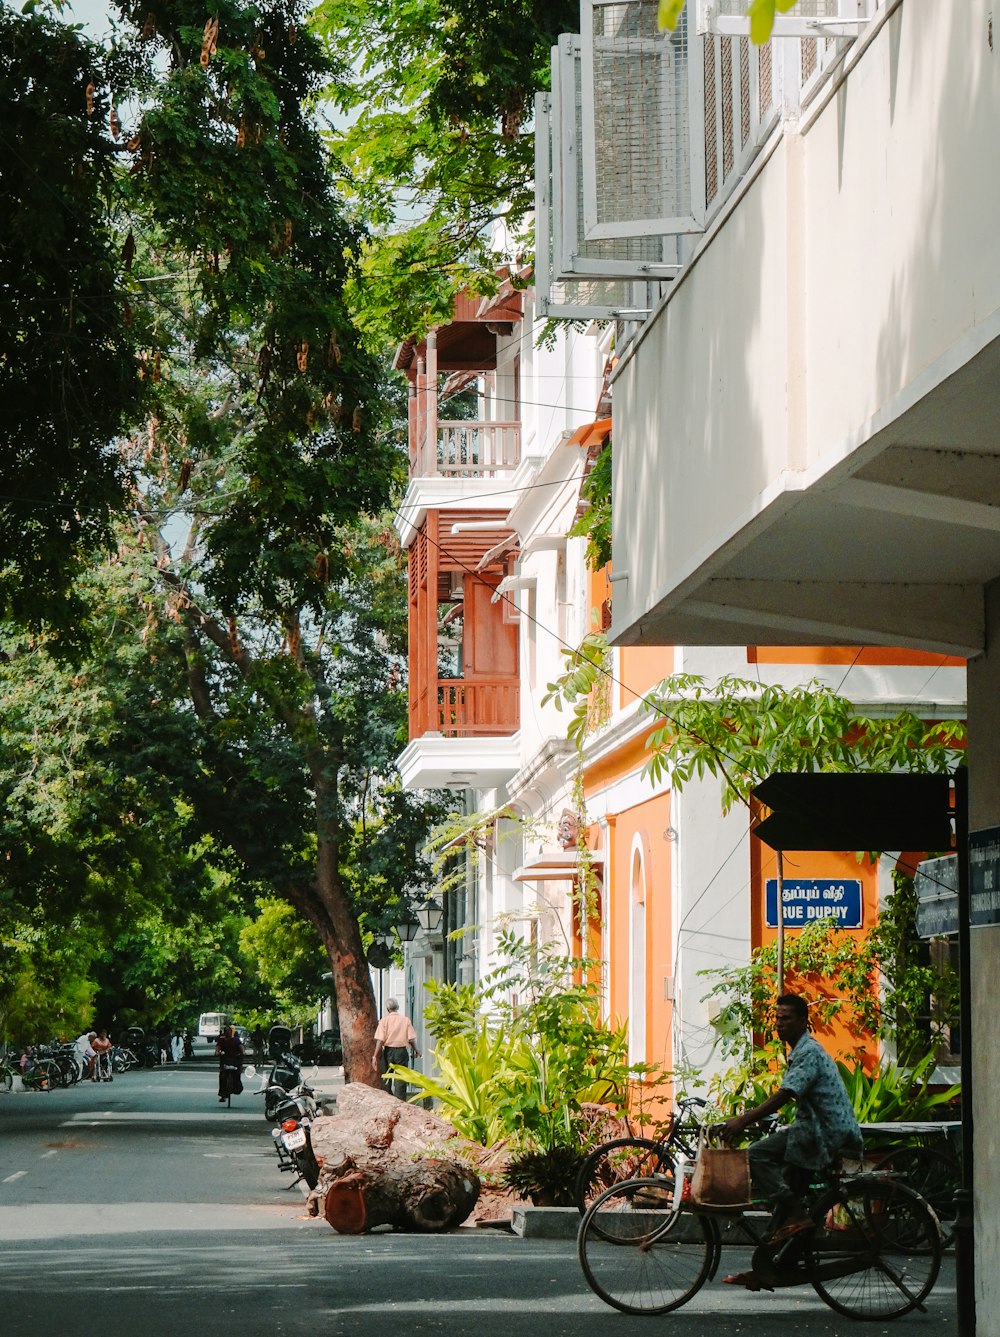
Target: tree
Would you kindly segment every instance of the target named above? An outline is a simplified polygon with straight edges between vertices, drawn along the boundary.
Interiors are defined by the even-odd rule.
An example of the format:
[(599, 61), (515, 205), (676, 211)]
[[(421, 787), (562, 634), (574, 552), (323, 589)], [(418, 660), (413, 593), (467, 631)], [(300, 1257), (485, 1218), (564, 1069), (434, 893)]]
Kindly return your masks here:
[(139, 375), (138, 330), (129, 323), (127, 303), (119, 281), (121, 261), (107, 218), (117, 149), (109, 127), (110, 99), (101, 71), (104, 56), (75, 30), (38, 14), (20, 15), (0, 6), (0, 206), (5, 221), (0, 243), (0, 317), (4, 331), (0, 361), (0, 442), (4, 451), (0, 492), (0, 616), (34, 626), (58, 625), (67, 644), (74, 642), (78, 610), (67, 593), (93, 547), (108, 540), (113, 516), (123, 497), (124, 469), (113, 439), (140, 408), (144, 387)]
[[(84, 94), (122, 163), (108, 178), (109, 208), (89, 222), (108, 256), (118, 254), (119, 318), (140, 351), (142, 399), (115, 465), (128, 484), (130, 517), (109, 560), (94, 550), (95, 578), (80, 624), (80, 682), (113, 689), (86, 734), (91, 762), (103, 753), (115, 783), (71, 792), (69, 758), (53, 755), (70, 816), (66, 822), (34, 805), (20, 845), (21, 885), (48, 859), (61, 895), (78, 886), (87, 904), (118, 889), (106, 872), (113, 850), (145, 870), (148, 830), (196, 852), (210, 839), (214, 858), (292, 903), (321, 937), (333, 972), (349, 1075), (368, 1081), (375, 1013), (358, 913), (388, 917), (406, 879), (419, 880), (420, 803), (394, 787), (390, 766), (406, 724), (399, 628), (405, 618), (398, 544), (376, 516), (406, 471), (399, 433), (383, 414), (378, 368), (361, 346), (344, 299), (348, 250), (359, 250), (362, 235), (345, 219), (308, 103), (331, 77), (330, 63), (308, 25), (302, 0), (228, 1), (209, 18), (193, 0), (119, 4), (122, 26)], [(65, 866), (71, 843), (60, 838), (87, 821), (95, 841), (126, 824), (141, 834), (134, 843), (108, 840), (99, 879)], [(11, 785), (28, 786), (29, 759), (11, 757)], [(22, 604), (33, 596), (24, 572)]]
[(532, 243), (524, 224), (534, 207), (532, 113), (533, 92), (549, 87), (550, 49), (560, 33), (578, 27), (578, 6), (575, 0), (322, 0), (315, 15), (318, 28), (342, 64), (326, 94), (348, 123), (330, 141), (342, 168), (345, 189), (377, 234), (360, 246), (352, 296), (359, 320), (375, 347), (399, 341), (449, 317), (455, 292), (470, 282), (484, 292), (496, 285), (495, 269), (502, 258), (493, 247), (493, 225), (502, 220), (511, 239), (509, 259), (529, 258)]

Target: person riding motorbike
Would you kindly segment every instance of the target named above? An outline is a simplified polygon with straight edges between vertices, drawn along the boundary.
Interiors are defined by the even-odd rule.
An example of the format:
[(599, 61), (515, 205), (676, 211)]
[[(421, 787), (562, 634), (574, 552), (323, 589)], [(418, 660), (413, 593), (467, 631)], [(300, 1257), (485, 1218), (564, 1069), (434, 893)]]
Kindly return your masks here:
[(225, 1103), (231, 1094), (239, 1094), (243, 1090), (240, 1074), (244, 1052), (243, 1046), (232, 1025), (226, 1025), (216, 1042), (215, 1055), (220, 1059), (219, 1072), (219, 1103)]

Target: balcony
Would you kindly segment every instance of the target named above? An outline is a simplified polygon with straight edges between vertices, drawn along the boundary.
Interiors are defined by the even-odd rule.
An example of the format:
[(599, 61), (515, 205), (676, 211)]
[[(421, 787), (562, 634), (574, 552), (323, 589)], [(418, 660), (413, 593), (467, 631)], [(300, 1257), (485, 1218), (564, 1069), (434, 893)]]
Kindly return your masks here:
[(418, 426), (411, 458), (411, 477), (493, 478), (514, 472), (520, 461), (520, 423), (516, 421), (480, 421), (440, 420), (433, 424), (426, 418)]
[(472, 680), (442, 679), (437, 682), (437, 730), (446, 737), (503, 736), (515, 732), (519, 725), (519, 684), (517, 679)]

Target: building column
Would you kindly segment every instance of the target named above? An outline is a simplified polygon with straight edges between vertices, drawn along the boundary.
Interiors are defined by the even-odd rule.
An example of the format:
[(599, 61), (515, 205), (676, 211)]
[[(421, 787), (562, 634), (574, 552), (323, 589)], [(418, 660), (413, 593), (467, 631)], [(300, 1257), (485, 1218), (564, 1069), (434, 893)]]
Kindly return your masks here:
[[(995, 1263), (1000, 1254), (1000, 1123), (995, 1115), (1000, 1103), (1000, 1043), (997, 1038), (996, 1007), (1000, 992), (1000, 926), (974, 928), (970, 936), (972, 1036), (962, 1036), (962, 1045), (971, 1045), (973, 1071), (974, 1163), (974, 1201), (977, 1331), (980, 1337), (1000, 1337), (1000, 1272)], [(1000, 579), (985, 588), (986, 651), (968, 664), (969, 780), (969, 830), (1000, 826)]]

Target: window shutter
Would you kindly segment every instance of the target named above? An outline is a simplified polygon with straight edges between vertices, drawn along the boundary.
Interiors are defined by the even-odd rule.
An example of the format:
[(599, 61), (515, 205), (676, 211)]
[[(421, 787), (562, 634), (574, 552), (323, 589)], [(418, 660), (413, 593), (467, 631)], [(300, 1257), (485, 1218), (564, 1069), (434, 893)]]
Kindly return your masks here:
[(657, 0), (581, 0), (583, 187), (584, 234), (589, 240), (682, 234), (703, 231), (705, 207), (704, 200), (703, 63), (700, 40), (684, 9), (675, 32), (659, 32)]
[(601, 320), (638, 318), (647, 314), (658, 294), (649, 284), (631, 282), (627, 278), (568, 273), (557, 270), (555, 236), (557, 226), (554, 200), (561, 188), (560, 159), (554, 139), (551, 98), (549, 94), (537, 94), (535, 105), (535, 155), (536, 229), (535, 284), (539, 314), (544, 318), (560, 318), (580, 320)]
[(582, 68), (580, 35), (564, 33), (552, 49), (551, 102), (553, 161), (553, 276), (564, 279), (582, 275), (644, 279), (672, 277), (680, 268), (676, 235), (587, 240), (583, 231)]

